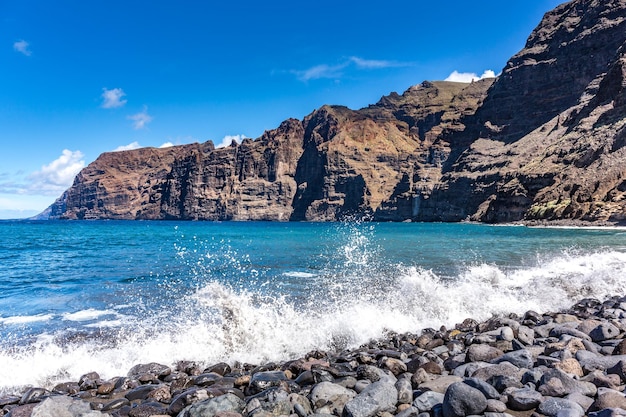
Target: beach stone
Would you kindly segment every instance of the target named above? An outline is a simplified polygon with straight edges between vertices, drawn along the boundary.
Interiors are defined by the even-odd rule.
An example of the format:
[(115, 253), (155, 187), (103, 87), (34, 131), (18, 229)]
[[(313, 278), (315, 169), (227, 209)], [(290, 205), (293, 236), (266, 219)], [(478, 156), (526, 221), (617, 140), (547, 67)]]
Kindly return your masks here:
[(89, 403), (81, 400), (77, 400), (66, 396), (54, 396), (46, 399), (35, 407), (34, 407), (30, 416), (33, 417), (109, 417), (111, 414), (106, 414), (99, 411), (92, 410)]
[(467, 349), (466, 358), (467, 362), (476, 362), (480, 361), (484, 362), (488, 362), (505, 354), (501, 350), (486, 344), (473, 344)]
[(279, 386), (281, 382), (286, 381), (287, 377), (283, 371), (266, 371), (264, 372), (258, 372), (252, 375), (249, 386), (252, 393), (254, 394), (259, 393), (269, 388)]
[(485, 367), (492, 366), (492, 364), (485, 362), (472, 362), (461, 365), (454, 369), (453, 375), (460, 377), (469, 377), (473, 375), (477, 370)]
[(548, 417), (581, 417), (585, 415), (585, 410), (577, 403), (566, 399), (558, 398), (548, 398), (539, 405), (538, 411), (542, 414)]
[(143, 403), (136, 406), (131, 409), (128, 414), (129, 417), (151, 417), (161, 415), (167, 415), (167, 410), (163, 406), (163, 405), (157, 402), (146, 402), (148, 403)]
[(114, 391), (115, 385), (113, 382), (107, 381), (98, 386), (96, 393), (99, 395), (107, 395)]
[(183, 412), (178, 416), (183, 417), (214, 417), (217, 413), (224, 412), (228, 412), (241, 413), (245, 406), (244, 401), (234, 394), (228, 393), (224, 395), (210, 399), (195, 403), (184, 409)]
[(413, 406), (421, 412), (429, 412), (437, 405), (443, 403), (444, 399), (444, 394), (438, 392), (432, 391), (427, 391), (416, 398), (413, 402)]
[(258, 416), (275, 416), (290, 415), (293, 407), (289, 397), (290, 394), (282, 388), (270, 388), (255, 396), (247, 403), (244, 410), (244, 414)]
[(397, 376), (405, 372), (407, 372), (407, 366), (402, 360), (394, 358), (387, 358), (384, 362), (383, 364), (384, 368), (388, 369), (390, 371), (395, 375)]
[(471, 376), (472, 377), (480, 379), (486, 381), (495, 376), (501, 376), (518, 377), (520, 370), (519, 368), (507, 361), (498, 364), (487, 366), (481, 368), (476, 370)]
[(488, 399), (500, 399), (500, 393), (493, 386), (486, 382), (482, 380), (475, 378), (466, 378), (462, 381), (466, 384), (482, 392), (484, 396)]
[(405, 378), (401, 378), (395, 383), (395, 387), (398, 392), (398, 404), (410, 404), (413, 400), (413, 392), (412, 385), (410, 380)]
[(578, 377), (582, 377), (584, 374), (582, 367), (578, 361), (574, 358), (568, 358), (570, 359), (565, 359), (555, 364), (554, 367), (568, 374)]
[(341, 415), (346, 403), (351, 400), (356, 396), (356, 392), (353, 391), (339, 385), (329, 382), (321, 382), (314, 387), (310, 394), (310, 400), (314, 411), (317, 412), (323, 408), (325, 413)]
[(128, 373), (127, 376), (132, 379), (139, 379), (145, 375), (152, 375), (157, 378), (164, 377), (171, 374), (171, 368), (165, 365), (160, 364), (156, 363), (150, 363), (146, 364), (139, 364), (132, 367)]
[(568, 335), (576, 337), (585, 340), (591, 341), (591, 337), (585, 333), (582, 332), (574, 328), (566, 326), (558, 326), (550, 329), (549, 336), (552, 337), (559, 338), (564, 335)]
[(12, 408), (7, 416), (10, 417), (31, 417), (34, 408), (40, 404), (37, 403), (29, 403), (31, 404), (20, 405), (16, 407)]
[(223, 378), (223, 376), (219, 374), (210, 372), (212, 373), (203, 373), (199, 375), (193, 377), (192, 380), (193, 384), (197, 386), (209, 386), (214, 384)]
[(621, 409), (617, 408), (609, 408), (596, 412), (592, 412), (587, 415), (590, 417), (611, 417), (626, 416), (626, 410)]
[(615, 389), (620, 385), (620, 378), (618, 375), (610, 374), (606, 374), (601, 371), (593, 371), (584, 377), (579, 380), (592, 383), (597, 387), (604, 387), (608, 388)]
[[(396, 417), (420, 417), (420, 411), (416, 408), (412, 406), (411, 406), (396, 414)], [(427, 413), (426, 412), (426, 416), (430, 417), (431, 416)]]
[(496, 363), (508, 362), (519, 368), (531, 369), (533, 367), (534, 361), (533, 357), (530, 351), (523, 349), (504, 354), (504, 355), (491, 361), (492, 363)]
[(420, 366), (420, 368), (425, 370), (427, 373), (435, 375), (441, 375), (442, 373), (442, 367), (438, 364), (434, 362), (430, 361), (429, 361), (424, 364)]
[(23, 394), (19, 402), (20, 405), (22, 405), (39, 402), (46, 396), (50, 394), (46, 389), (42, 388), (30, 388)]
[(619, 376), (620, 379), (622, 383), (626, 382), (626, 361), (619, 361), (616, 365), (606, 370), (607, 374), (613, 374)]
[(551, 378), (538, 388), (538, 392), (545, 396), (558, 397), (566, 396), (567, 392), (560, 379), (556, 378)]
[(493, 399), (487, 399), (487, 404), (486, 411), (489, 412), (499, 413), (503, 413), (508, 409), (506, 404), (503, 402), (499, 400)]
[(508, 400), (507, 405), (511, 410), (520, 411), (526, 411), (531, 410), (535, 408), (540, 404), (543, 399), (542, 395), (538, 392), (532, 389), (526, 388), (519, 389), (515, 389), (508, 393)]
[(617, 408), (626, 409), (626, 399), (623, 394), (618, 392), (612, 391), (607, 391), (599, 394), (590, 408), (590, 410), (597, 411), (602, 410), (608, 408)]
[(575, 380), (565, 373), (557, 369), (549, 369), (544, 374), (540, 382), (543, 385), (552, 378), (556, 378), (560, 380), (564, 388), (566, 394), (577, 393), (589, 396), (595, 396), (597, 392), (597, 387), (589, 382), (584, 382)]
[(109, 411), (113, 411), (121, 408), (122, 407), (130, 405), (130, 401), (129, 401), (125, 398), (119, 398), (104, 404), (101, 410), (102, 411), (104, 412)]
[(354, 390), (357, 394), (362, 392), (364, 390), (370, 385), (372, 384), (372, 382), (368, 380), (358, 380), (354, 387)]
[(463, 417), (471, 415), (480, 414), (487, 408), (487, 400), (482, 392), (462, 382), (456, 382), (449, 386), (445, 394), (443, 402), (443, 413), (444, 417)]
[(626, 355), (618, 355), (602, 356), (596, 353), (590, 352), (586, 350), (580, 350), (576, 352), (576, 358), (580, 363), (584, 370), (599, 370), (604, 371), (615, 366), (618, 362), (622, 361), (626, 361)]
[(622, 355), (626, 355), (626, 339), (622, 339), (615, 347), (612, 353), (612, 355), (616, 355), (617, 356)]
[(394, 385), (386, 381), (379, 381), (373, 383), (346, 404), (344, 408), (343, 417), (372, 417), (381, 412), (390, 412), (395, 410), (395, 406), (398, 398), (398, 393)]
[(196, 388), (192, 388), (181, 393), (174, 397), (168, 408), (168, 413), (172, 415), (177, 415), (185, 408), (191, 404), (209, 399), (208, 393), (206, 389)]
[(589, 334), (593, 342), (599, 342), (616, 338), (620, 334), (620, 330), (615, 326), (607, 322), (603, 322), (603, 323), (593, 329)]
[(140, 400), (145, 400), (152, 391), (159, 387), (159, 385), (153, 384), (149, 384), (147, 385), (142, 385), (129, 391), (125, 396), (129, 401)]
[(572, 401), (576, 403), (582, 407), (585, 412), (587, 412), (593, 403), (594, 399), (590, 397), (583, 395), (579, 393), (573, 393), (566, 396), (565, 399)]
[(216, 373), (222, 376), (224, 376), (227, 374), (231, 373), (232, 370), (230, 365), (224, 362), (221, 362), (210, 366), (204, 370), (204, 372), (209, 373)]
[(526, 326), (520, 326), (518, 330), (517, 340), (518, 340), (523, 344), (529, 346), (529, 345), (533, 345), (535, 337), (533, 336), (535, 335), (534, 330)]
[(453, 376), (442, 376), (431, 381), (427, 381), (419, 385), (420, 390), (427, 391), (435, 391), (444, 395), (449, 386), (453, 384), (453, 383), (462, 382), (463, 379), (461, 377)]

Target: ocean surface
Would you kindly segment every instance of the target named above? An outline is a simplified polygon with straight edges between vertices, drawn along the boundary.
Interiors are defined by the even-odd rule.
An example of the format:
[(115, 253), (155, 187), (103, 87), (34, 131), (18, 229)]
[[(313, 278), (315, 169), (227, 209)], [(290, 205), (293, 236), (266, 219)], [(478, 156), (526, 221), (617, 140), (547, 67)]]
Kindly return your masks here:
[(626, 294), (626, 229), (540, 228), (462, 224), (366, 223), (162, 222), (123, 222), (119, 221), (57, 222), (0, 221), (0, 393), (12, 393), (26, 386), (52, 387), (58, 381), (77, 380), (84, 373), (97, 370), (104, 379), (125, 374), (134, 364), (155, 362), (172, 365), (181, 360), (197, 361), (207, 365), (222, 361), (256, 363), (291, 359), (316, 349), (341, 349), (355, 347), (388, 332), (417, 332), (426, 327), (452, 326), (468, 317), (483, 320), (495, 314), (553, 311), (566, 307), (583, 298)]

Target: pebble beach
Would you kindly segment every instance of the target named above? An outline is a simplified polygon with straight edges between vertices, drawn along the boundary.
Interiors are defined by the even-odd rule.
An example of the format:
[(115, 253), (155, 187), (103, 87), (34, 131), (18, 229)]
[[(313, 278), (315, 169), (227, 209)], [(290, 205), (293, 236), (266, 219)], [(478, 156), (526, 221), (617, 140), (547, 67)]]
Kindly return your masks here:
[(77, 381), (67, 381), (51, 387), (31, 387), (0, 398), (0, 415), (12, 417), (126, 417), (170, 416), (175, 417), (261, 417), (281, 416), (302, 417), (439, 417), (457, 417), (480, 415), (489, 417), (530, 416), (569, 417), (626, 415), (626, 298), (617, 296), (605, 300), (583, 299), (568, 309), (558, 312), (528, 311), (524, 314), (495, 317), (481, 323), (469, 318), (451, 328), (425, 329), (418, 333), (388, 334), (385, 339), (373, 341), (356, 349), (338, 352), (312, 351), (300, 358), (286, 362), (261, 364), (221, 363), (204, 366), (194, 362), (181, 361), (175, 364), (137, 364), (124, 375), (102, 380), (96, 370), (84, 375)]

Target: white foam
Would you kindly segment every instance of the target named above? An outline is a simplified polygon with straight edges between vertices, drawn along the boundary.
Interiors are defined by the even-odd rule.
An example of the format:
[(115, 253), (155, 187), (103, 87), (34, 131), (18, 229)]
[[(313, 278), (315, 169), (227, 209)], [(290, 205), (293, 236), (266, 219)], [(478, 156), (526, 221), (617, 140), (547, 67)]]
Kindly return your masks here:
[(15, 325), (32, 323), (39, 322), (43, 322), (51, 320), (55, 316), (52, 314), (37, 314), (39, 315), (22, 316), (0, 317), (0, 324), (9, 325)]
[[(626, 252), (609, 251), (580, 255), (567, 253), (551, 259), (539, 260), (537, 266), (507, 270), (494, 265), (482, 264), (468, 266), (453, 280), (441, 278), (431, 271), (413, 267), (387, 271), (390, 277), (382, 277), (363, 269), (350, 276), (341, 275), (317, 278), (321, 288), (298, 305), (286, 297), (261, 295), (211, 282), (173, 306), (135, 324), (126, 322), (113, 343), (89, 339), (80, 343), (60, 345), (55, 337), (41, 337), (35, 345), (0, 352), (0, 394), (28, 384), (49, 387), (58, 381), (75, 380), (88, 371), (98, 371), (104, 379), (125, 374), (135, 364), (153, 362), (171, 365), (180, 360), (193, 360), (207, 365), (218, 361), (257, 363), (295, 358), (315, 349), (330, 350), (356, 347), (373, 338), (382, 337), (386, 331), (417, 332), (426, 327), (452, 326), (468, 317), (483, 320), (495, 314), (522, 313), (530, 309), (540, 312), (559, 310), (585, 297), (603, 298), (613, 295), (623, 295), (626, 287)], [(114, 312), (86, 310), (75, 314), (74, 319), (98, 318)], [(102, 320), (88, 326), (99, 327), (116, 321)]]
[(297, 278), (313, 278), (317, 276), (317, 274), (304, 272), (300, 271), (288, 271), (282, 274), (285, 276)]
[(98, 310), (91, 308), (79, 311), (72, 313), (66, 313), (62, 314), (62, 319), (68, 321), (76, 321), (78, 322), (94, 320), (100, 317), (108, 315), (113, 315), (117, 316), (118, 314), (117, 312), (110, 310)]

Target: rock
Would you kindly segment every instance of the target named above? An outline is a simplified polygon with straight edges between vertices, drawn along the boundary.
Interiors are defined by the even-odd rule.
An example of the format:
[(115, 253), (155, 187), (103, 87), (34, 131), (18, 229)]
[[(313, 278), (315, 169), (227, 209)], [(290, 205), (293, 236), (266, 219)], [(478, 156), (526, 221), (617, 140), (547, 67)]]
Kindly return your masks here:
[(622, 339), (622, 341), (616, 345), (612, 354), (617, 356), (622, 355), (626, 355), (626, 339)]
[(279, 386), (281, 382), (288, 380), (283, 371), (267, 371), (265, 372), (258, 372), (254, 374), (251, 379), (249, 387), (253, 393), (259, 393), (271, 387)]
[(46, 389), (40, 388), (30, 388), (23, 394), (19, 402), (20, 405), (23, 405), (32, 403), (39, 402), (45, 398), (49, 393)]
[(129, 417), (149, 417), (167, 415), (167, 410), (163, 406), (163, 405), (157, 402), (145, 402), (147, 403), (142, 403), (131, 409), (128, 414)]
[(570, 375), (578, 377), (582, 377), (584, 374), (583, 370), (579, 362), (574, 358), (568, 358), (570, 359), (565, 359), (554, 365), (554, 367)]
[(557, 369), (550, 369), (545, 372), (539, 384), (544, 384), (552, 378), (556, 378), (560, 380), (566, 394), (577, 393), (589, 396), (594, 396), (597, 392), (597, 388), (592, 384), (587, 382), (583, 382), (575, 380), (563, 372)]
[(101, 410), (101, 411), (105, 412), (112, 411), (119, 409), (125, 406), (129, 406), (130, 405), (130, 401), (129, 401), (125, 398), (120, 398), (111, 401), (104, 404)]
[(573, 393), (566, 396), (565, 399), (576, 403), (581, 406), (584, 411), (587, 412), (592, 405), (594, 401), (594, 399), (579, 393)]
[(394, 411), (396, 406), (398, 393), (394, 386), (388, 382), (384, 381), (379, 381), (373, 383), (346, 404), (344, 408), (343, 417), (372, 417), (381, 412), (389, 412)]
[(470, 376), (486, 381), (495, 376), (501, 376), (518, 377), (520, 370), (519, 368), (507, 361), (505, 361), (498, 364), (484, 367), (477, 370)]
[(607, 322), (603, 322), (592, 330), (589, 334), (593, 342), (599, 342), (615, 338), (620, 334), (620, 330), (615, 326)]
[(575, 402), (566, 399), (556, 398), (549, 398), (539, 405), (538, 411), (548, 417), (582, 417), (586, 414), (581, 406)]
[(499, 400), (493, 399), (488, 399), (487, 402), (487, 406), (486, 410), (487, 412), (500, 413), (504, 413), (507, 409), (507, 407), (505, 403)]
[(173, 398), (168, 408), (168, 413), (172, 415), (177, 415), (185, 408), (191, 404), (209, 399), (209, 396), (206, 389), (192, 388), (179, 394)]
[(608, 408), (617, 408), (626, 409), (626, 399), (622, 393), (612, 391), (608, 391), (598, 395), (598, 396), (590, 408), (591, 411), (597, 411), (602, 410)]
[(413, 400), (413, 391), (411, 381), (405, 378), (401, 378), (395, 383), (395, 387), (398, 393), (398, 404), (410, 404)]
[(413, 406), (420, 412), (429, 412), (433, 410), (433, 408), (439, 404), (442, 404), (444, 400), (444, 394), (438, 392), (432, 391), (427, 391), (416, 398), (413, 402)]
[(520, 411), (526, 411), (534, 409), (542, 402), (543, 398), (541, 394), (535, 390), (526, 388), (516, 389), (508, 393), (508, 400), (507, 405), (511, 410)]
[(517, 339), (522, 343), (525, 345), (530, 346), (528, 345), (533, 345), (534, 341), (534, 330), (526, 326), (520, 326), (518, 330), (518, 335)]
[(486, 382), (476, 378), (466, 378), (462, 381), (466, 384), (482, 392), (484, 396), (488, 399), (500, 399), (500, 393), (491, 385)]
[(401, 374), (405, 372), (407, 372), (407, 366), (404, 362), (399, 359), (393, 358), (387, 358), (384, 362), (384, 367), (392, 372), (396, 376)]
[(438, 378), (430, 381), (427, 381), (419, 385), (419, 388), (424, 391), (435, 391), (444, 395), (450, 385), (457, 382), (461, 382), (463, 379), (459, 377), (455, 376), (442, 376)]
[(622, 355), (604, 356), (584, 350), (579, 350), (576, 354), (576, 358), (580, 363), (583, 369), (592, 370), (599, 370), (604, 371), (615, 366), (621, 361), (626, 361), (626, 356)]
[(468, 362), (475, 362), (479, 361), (488, 362), (505, 354), (500, 350), (491, 346), (483, 344), (473, 344), (468, 348), (466, 357)]
[(129, 401), (140, 400), (145, 400), (151, 392), (159, 387), (159, 385), (151, 384), (146, 385), (142, 385), (129, 391), (125, 396)]
[(246, 404), (240, 398), (232, 394), (228, 393), (221, 396), (195, 403), (184, 409), (180, 416), (181, 417), (214, 417), (216, 414), (224, 412), (229, 412), (241, 414)]
[(356, 396), (355, 392), (339, 385), (328, 382), (321, 382), (314, 387), (310, 395), (311, 404), (315, 412), (317, 412), (324, 407), (324, 412), (331, 414), (341, 415), (346, 403), (351, 400)]
[(550, 378), (543, 384), (538, 388), (538, 392), (544, 396), (557, 397), (561, 397), (566, 396), (567, 392), (561, 380), (557, 378)]
[(487, 409), (487, 400), (483, 394), (478, 390), (462, 382), (458, 382), (450, 385), (444, 396), (443, 405), (443, 413), (444, 417), (463, 417), (471, 415), (480, 414)]
[(110, 415), (98, 411), (92, 410), (88, 402), (77, 400), (64, 396), (54, 396), (46, 399), (35, 407), (33, 408), (31, 417), (110, 417)]
[(493, 360), (492, 359), (492, 363), (497, 363), (508, 362), (519, 368), (532, 369), (534, 362), (531, 352), (525, 349), (521, 349), (523, 350), (519, 350), (507, 353), (500, 357)]
[(140, 379), (144, 375), (148, 374), (153, 376), (157, 378), (165, 377), (171, 373), (171, 368), (167, 366), (156, 363), (151, 363), (147, 364), (140, 364), (135, 366), (128, 372), (127, 376), (132, 379)]

